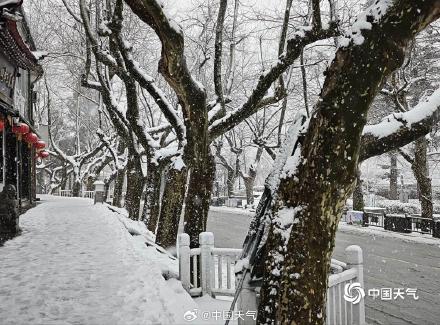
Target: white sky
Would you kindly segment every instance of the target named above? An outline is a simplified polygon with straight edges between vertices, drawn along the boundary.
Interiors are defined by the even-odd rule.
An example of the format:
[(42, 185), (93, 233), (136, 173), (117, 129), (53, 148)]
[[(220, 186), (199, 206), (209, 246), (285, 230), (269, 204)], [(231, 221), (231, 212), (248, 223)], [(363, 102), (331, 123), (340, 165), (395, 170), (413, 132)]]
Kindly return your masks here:
[[(256, 7), (258, 9), (269, 9), (273, 10), (273, 8), (284, 8), (286, 1), (284, 0), (240, 0), (240, 4)], [(170, 13), (174, 15), (180, 10), (184, 10), (190, 8), (194, 1), (195, 0), (162, 0), (165, 4), (167, 9)], [(234, 6), (235, 0), (228, 0), (228, 6)], [(212, 3), (218, 6), (218, 0)]]

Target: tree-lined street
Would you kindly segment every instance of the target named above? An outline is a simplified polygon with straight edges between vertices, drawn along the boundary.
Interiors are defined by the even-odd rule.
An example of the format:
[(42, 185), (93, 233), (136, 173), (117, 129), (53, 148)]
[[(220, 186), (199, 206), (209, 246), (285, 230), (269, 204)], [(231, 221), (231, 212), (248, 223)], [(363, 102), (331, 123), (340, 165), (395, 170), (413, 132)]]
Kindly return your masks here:
[[(162, 276), (153, 278), (152, 288), (163, 280), (174, 285), (176, 296), (214, 298), (216, 294), (242, 295), (243, 309), (254, 311), (254, 323), (268, 325), (323, 325), (344, 318), (365, 325), (363, 302), (347, 311), (340, 302), (343, 294), (357, 300), (364, 284), (367, 292), (380, 292), (380, 299), (367, 299), (367, 320), (374, 324), (436, 322), (438, 301), (438, 252), (426, 242), (378, 235), (372, 231), (355, 231), (351, 228), (337, 229), (343, 215), (362, 223), (383, 221), (384, 229), (408, 233), (422, 231), (440, 239), (440, 145), (440, 22), (440, 0), (208, 0), (0, 0), (0, 244), (9, 269), (5, 285), (16, 285), (14, 267), (18, 278), (34, 265), (31, 257), (17, 261), (12, 249), (32, 255), (23, 237), (42, 249), (49, 244), (47, 260), (54, 261), (57, 272), (74, 252), (58, 235), (68, 223), (70, 236), (104, 254), (105, 240), (112, 249), (118, 240), (96, 234), (98, 225), (80, 198), (94, 199), (96, 203), (111, 204), (111, 214), (116, 214), (133, 240), (168, 257)], [(157, 262), (152, 255), (129, 261), (117, 282), (124, 296), (130, 297), (133, 288), (123, 285), (135, 265)], [(48, 215), (36, 214), (40, 227), (29, 227), (27, 211), (41, 211), (39, 195), (50, 195)], [(169, 307), (156, 305), (143, 296), (138, 309), (156, 308), (161, 317), (146, 322), (169, 323)], [(244, 293), (231, 287), (230, 257), (243, 269)], [(332, 256), (345, 261), (344, 249), (348, 246), (347, 270), (330, 277)], [(412, 302), (381, 293), (417, 290), (421, 298)], [(238, 207), (253, 211), (258, 200), (258, 214), (254, 220), (226, 212)], [(183, 232), (178, 272), (168, 268), (178, 262), (174, 255), (180, 227)], [(105, 274), (120, 260), (118, 256), (90, 271)], [(243, 249), (213, 251), (209, 229), (215, 230), (218, 245)], [(218, 289), (212, 279), (213, 260), (218, 258)], [(14, 314), (25, 308), (25, 298), (13, 305)], [(66, 255), (58, 260), (52, 237)], [(357, 243), (365, 252), (365, 284), (362, 275), (362, 255)], [(104, 300), (97, 310), (110, 310), (113, 304)], [(70, 220), (76, 205), (80, 211), (78, 220)], [(44, 281), (50, 281), (51, 274), (42, 265)], [(45, 314), (25, 321), (46, 322)], [(133, 301), (126, 297), (120, 312)], [(62, 197), (60, 205), (52, 203), (56, 196)], [(33, 285), (31, 275), (22, 285)], [(23, 315), (7, 315), (11, 321)], [(71, 275), (81, 282), (83, 274)], [(95, 290), (107, 291), (104, 283)], [(136, 247), (128, 245), (129, 256)], [(253, 301), (259, 292), (258, 307)], [(52, 208), (62, 215), (58, 220)], [(224, 277), (228, 288), (221, 288)]]

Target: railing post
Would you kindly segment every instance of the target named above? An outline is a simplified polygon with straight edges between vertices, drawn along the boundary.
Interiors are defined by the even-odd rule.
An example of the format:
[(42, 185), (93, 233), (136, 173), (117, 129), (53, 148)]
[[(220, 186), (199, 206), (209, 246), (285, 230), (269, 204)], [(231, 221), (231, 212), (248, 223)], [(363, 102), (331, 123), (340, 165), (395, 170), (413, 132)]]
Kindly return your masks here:
[[(363, 269), (363, 256), (361, 247), (357, 245), (351, 245), (346, 248), (345, 251), (347, 259), (347, 268), (353, 268), (357, 269), (357, 278), (354, 280), (360, 284), (361, 288), (365, 290), (364, 288)], [(353, 316), (352, 325), (365, 325), (365, 302), (363, 297), (358, 304), (352, 304), (353, 310)]]
[(200, 256), (200, 278), (202, 291), (202, 295), (208, 294), (211, 295), (211, 291), (213, 280), (213, 261), (212, 250), (214, 247), (214, 236), (212, 232), (204, 232), (199, 234), (199, 240), (201, 253)]
[(190, 239), (189, 234), (183, 233), (179, 235), (178, 245), (179, 249), (178, 251), (179, 257), (179, 272), (180, 280), (184, 289), (188, 292), (190, 291), (190, 264), (191, 260), (190, 251)]

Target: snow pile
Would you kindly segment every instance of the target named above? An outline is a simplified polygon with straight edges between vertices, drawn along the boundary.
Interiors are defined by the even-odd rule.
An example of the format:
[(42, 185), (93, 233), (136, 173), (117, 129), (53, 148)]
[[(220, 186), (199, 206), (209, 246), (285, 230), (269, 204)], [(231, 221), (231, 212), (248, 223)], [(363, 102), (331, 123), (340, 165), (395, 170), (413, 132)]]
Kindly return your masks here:
[[(197, 318), (192, 321), (189, 320), (192, 318), (186, 318), (188, 324), (196, 325), (201, 324), (207, 324), (212, 325), (216, 324), (223, 325), (228, 316), (228, 312), (231, 304), (231, 300), (226, 300), (228, 298), (232, 299), (232, 297), (225, 297), (225, 300), (216, 299), (213, 298), (208, 295), (195, 299), (199, 307), (198, 309), (192, 311)], [(230, 316), (231, 319), (229, 324), (234, 325), (238, 323), (236, 314), (238, 312), (236, 311)]]
[(161, 259), (163, 254), (154, 247), (147, 247), (142, 240), (143, 236), (133, 236), (127, 231), (118, 214), (112, 212), (104, 205), (93, 205), (91, 201), (86, 199), (44, 197), (45, 202), (22, 216), (19, 222), (24, 234), (0, 246), (0, 317), (2, 325), (15, 324), (167, 324), (184, 323), (183, 314), (198, 306), (183, 289), (179, 281), (173, 279), (166, 281), (162, 274), (162, 266), (156, 261)]
[(116, 216), (130, 234), (133, 235), (133, 240), (140, 249), (141, 247), (140, 253), (144, 255), (146, 259), (155, 263), (159, 266), (165, 278), (178, 278), (179, 270), (178, 262), (177, 258), (160, 246), (155, 243), (155, 236), (152, 232), (148, 230), (144, 222), (132, 220), (128, 218), (128, 212), (123, 208), (118, 208), (113, 206), (107, 205), (110, 211), (116, 212)]
[(340, 46), (345, 47), (349, 45), (351, 40), (356, 45), (362, 45), (365, 39), (362, 35), (362, 30), (371, 30), (373, 23), (376, 23), (383, 17), (387, 10), (392, 4), (394, 0), (378, 0), (357, 17), (356, 21), (352, 25), (350, 30), (346, 34), (340, 41)]

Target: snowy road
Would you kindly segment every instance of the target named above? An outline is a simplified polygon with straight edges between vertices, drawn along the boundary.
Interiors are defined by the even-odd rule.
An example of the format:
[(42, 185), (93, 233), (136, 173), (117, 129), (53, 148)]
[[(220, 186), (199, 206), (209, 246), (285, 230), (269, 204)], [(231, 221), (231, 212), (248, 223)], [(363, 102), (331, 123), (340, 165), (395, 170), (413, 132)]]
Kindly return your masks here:
[[(395, 300), (383, 301), (378, 298), (374, 300), (370, 297), (366, 297), (366, 309), (367, 323), (372, 324), (395, 325), (406, 324), (419, 325), (440, 324), (440, 239), (437, 245), (431, 245), (406, 241), (398, 238), (384, 237), (354, 230), (345, 230), (346, 226), (343, 231), (338, 231), (334, 258), (344, 261), (344, 248), (354, 243), (362, 247), (365, 261), (364, 268), (365, 286), (367, 290), (375, 288), (416, 288), (420, 300), (416, 301), (411, 297)], [(217, 247), (241, 247), (243, 239), (250, 221), (251, 215), (241, 215), (223, 211), (211, 211), (208, 221), (208, 230), (214, 232)]]
[(24, 234), (0, 246), (0, 325), (51, 324), (55, 325), (70, 324), (86, 325), (167, 324), (184, 323), (183, 316), (184, 312), (196, 306), (177, 280), (164, 281), (160, 265), (154, 262), (154, 254), (158, 254), (155, 248), (147, 247), (142, 240), (138, 241), (127, 232), (116, 214), (111, 213), (105, 206), (93, 206), (92, 200), (84, 199), (46, 197), (48, 201), (22, 215), (20, 222)]

